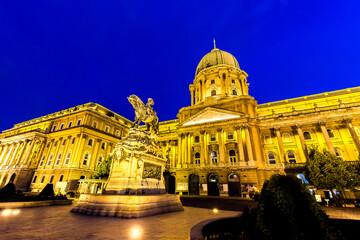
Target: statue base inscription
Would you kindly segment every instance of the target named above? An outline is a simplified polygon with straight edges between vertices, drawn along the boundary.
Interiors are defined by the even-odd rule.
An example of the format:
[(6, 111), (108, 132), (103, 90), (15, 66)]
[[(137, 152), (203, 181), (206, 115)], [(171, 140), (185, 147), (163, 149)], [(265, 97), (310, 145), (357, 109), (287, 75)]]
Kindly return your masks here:
[(102, 194), (82, 194), (77, 204), (71, 211), (71, 212), (89, 215), (108, 216), (113, 216), (127, 218), (135, 218), (175, 211), (182, 211), (183, 208), (178, 195), (173, 195), (165, 194), (165, 190), (163, 173), (165, 169), (166, 160), (157, 141), (157, 136), (136, 128), (131, 128), (127, 136), (120, 141), (115, 147), (112, 153), (113, 160), (109, 177)]

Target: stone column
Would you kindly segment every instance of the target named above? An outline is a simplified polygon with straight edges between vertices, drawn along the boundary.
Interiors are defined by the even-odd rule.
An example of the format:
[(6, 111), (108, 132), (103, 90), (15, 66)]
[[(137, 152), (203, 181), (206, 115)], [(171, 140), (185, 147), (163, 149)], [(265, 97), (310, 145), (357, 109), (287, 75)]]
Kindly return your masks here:
[(75, 167), (79, 167), (80, 169), (81, 164), (82, 156), (84, 148), (84, 145), (88, 136), (87, 135), (83, 133), (84, 134), (77, 134), (77, 138), (78, 138), (77, 142), (77, 146), (75, 148), (75, 155), (72, 162), (71, 166)]
[(14, 151), (8, 164), (8, 166), (12, 166), (11, 165), (19, 149), (19, 147), (21, 143), (19, 142), (15, 144), (17, 145), (16, 146)]
[(189, 87), (189, 88), (191, 95), (191, 106), (195, 105), (194, 104), (194, 89), (195, 89), (194, 85), (190, 84)]
[(324, 121), (320, 121), (322, 122), (319, 122), (320, 127), (325, 139), (325, 140), (328, 150), (334, 154), (336, 154), (335, 151), (335, 150), (331, 142), (329, 135), (325, 126), (326, 126), (326, 122)]
[(299, 136), (303, 151), (303, 152), (305, 156), (307, 160), (308, 158), (308, 152), (305, 140), (302, 129), (301, 130), (302, 126), (298, 124), (297, 124), (293, 127), (297, 130), (298, 136)]
[(185, 164), (187, 164), (189, 156), (188, 155), (188, 134), (190, 133), (185, 133), (184, 139), (183, 144), (184, 142), (184, 147), (183, 152), (184, 150), (183, 154), (184, 152), (183, 157), (184, 155), (183, 162), (183, 166), (184, 168)]
[[(96, 140), (94, 146), (94, 152), (92, 156), (92, 158), (89, 164), (89, 169), (94, 169), (94, 170), (96, 169), (98, 156), (97, 157), (100, 148), (102, 144), (102, 140), (99, 138), (97, 139)], [(110, 143), (107, 147), (109, 149), (110, 147)], [(104, 158), (106, 159), (107, 154)]]
[(27, 152), (25, 158), (24, 157), (22, 163), (21, 167), (26, 167), (27, 163), (32, 151), (34, 146), (35, 146), (36, 138), (34, 138), (31, 140), (29, 141), (31, 142)]
[(237, 136), (238, 143), (238, 147), (239, 159), (240, 165), (245, 165), (245, 161), (243, 145), (242, 140), (241, 131), (241, 127), (239, 126), (235, 126), (234, 128), (236, 132)]
[(179, 134), (178, 137), (178, 157), (177, 166), (176, 166), (177, 168), (181, 167), (182, 159), (182, 134)]
[(171, 161), (171, 168), (175, 168), (176, 166), (176, 141), (172, 140), (171, 141), (170, 143), (171, 147), (172, 158)]
[(249, 131), (249, 125), (247, 124), (243, 124), (243, 127), (245, 131), (246, 143), (247, 150), (248, 154), (249, 161), (249, 165), (253, 164), (254, 160), (252, 149), (251, 143), (251, 139)]
[(9, 158), (11, 156), (14, 146), (14, 144), (11, 144), (10, 147), (10, 149), (9, 153), (5, 153), (5, 154), (2, 166), (6, 166)]
[(204, 133), (205, 135), (205, 130), (201, 130), (200, 132), (201, 136), (201, 140), (200, 138), (201, 144), (201, 161), (200, 166), (201, 166), (205, 165), (206, 161), (206, 157), (205, 144), (205, 140)]
[(41, 141), (41, 146), (40, 146), (37, 158), (37, 161), (36, 158), (34, 162), (36, 167), (38, 166), (38, 164), (42, 157), (42, 154), (44, 150), (46, 144), (46, 140), (42, 140), (44, 141)]
[(193, 134), (189, 133), (187, 135), (187, 162), (185, 163), (189, 164), (193, 163), (192, 162), (191, 145), (192, 147), (192, 135)]
[(285, 163), (286, 161), (285, 153), (283, 145), (283, 143), (280, 131), (280, 127), (274, 127), (276, 128), (272, 128), (274, 129), (277, 140), (280, 156), (279, 157), (281, 163)]
[(5, 155), (9, 147), (9, 144), (8, 144), (3, 147), (3, 151), (0, 157), (0, 161), (1, 165), (4, 165), (4, 162), (1, 161), (5, 161)]
[(352, 119), (344, 119), (343, 121), (345, 124), (350, 133), (352, 138), (359, 153), (360, 153), (360, 142), (359, 138), (356, 133), (353, 127), (352, 123)]
[(217, 130), (218, 136), (219, 153), (219, 157), (218, 159), (220, 164), (218, 165), (222, 165), (224, 162), (224, 152), (223, 141), (222, 136), (223, 138), (223, 133), (222, 128), (218, 128)]

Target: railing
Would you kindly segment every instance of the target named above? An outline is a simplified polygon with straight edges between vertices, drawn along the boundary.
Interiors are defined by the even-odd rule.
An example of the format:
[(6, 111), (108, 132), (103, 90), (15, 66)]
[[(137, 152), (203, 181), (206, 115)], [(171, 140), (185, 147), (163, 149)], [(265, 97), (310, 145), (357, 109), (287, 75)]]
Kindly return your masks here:
[(108, 181), (105, 179), (80, 179), (79, 182), (78, 192), (81, 194), (85, 193), (96, 194), (101, 194), (105, 184)]
[(288, 169), (294, 169), (305, 168), (306, 164), (307, 163), (285, 163), (285, 168)]

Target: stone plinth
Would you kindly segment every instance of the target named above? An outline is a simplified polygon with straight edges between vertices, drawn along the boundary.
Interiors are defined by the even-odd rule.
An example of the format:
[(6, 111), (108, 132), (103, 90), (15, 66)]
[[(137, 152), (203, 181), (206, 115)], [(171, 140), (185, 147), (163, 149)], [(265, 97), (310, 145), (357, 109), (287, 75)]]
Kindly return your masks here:
[(113, 157), (109, 178), (101, 195), (93, 194), (82, 194), (77, 204), (71, 211), (71, 212), (89, 215), (102, 216), (113, 216), (125, 218), (135, 218), (176, 211), (182, 211), (183, 208), (178, 195), (173, 195), (165, 194), (165, 190), (163, 173), (165, 169), (166, 160), (158, 144), (157, 136), (136, 128), (132, 128), (126, 137), (121, 140), (115, 147), (111, 154)]
[(102, 195), (82, 194), (77, 205), (70, 211), (72, 212), (86, 215), (101, 216), (108, 216), (126, 218), (137, 218), (177, 211), (183, 211), (183, 207), (180, 201), (180, 196), (178, 195), (163, 194), (159, 195)]

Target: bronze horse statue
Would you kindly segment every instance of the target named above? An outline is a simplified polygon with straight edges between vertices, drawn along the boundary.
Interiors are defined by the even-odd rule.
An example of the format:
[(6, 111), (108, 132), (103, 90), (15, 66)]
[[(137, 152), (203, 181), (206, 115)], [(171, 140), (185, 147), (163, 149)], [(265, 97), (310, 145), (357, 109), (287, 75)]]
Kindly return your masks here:
[(147, 131), (150, 131), (150, 127), (156, 133), (158, 133), (159, 127), (159, 120), (156, 113), (153, 109), (153, 107), (154, 103), (152, 98), (149, 98), (147, 104), (145, 105), (140, 98), (135, 95), (128, 96), (128, 100), (132, 105), (135, 110), (135, 117), (134, 124), (131, 126), (137, 128), (141, 122), (145, 123), (147, 127)]

